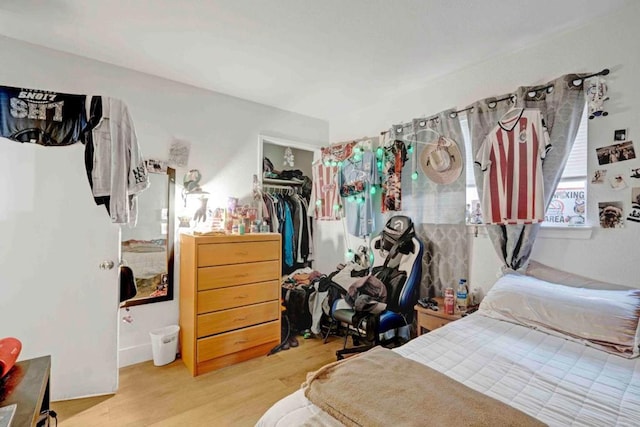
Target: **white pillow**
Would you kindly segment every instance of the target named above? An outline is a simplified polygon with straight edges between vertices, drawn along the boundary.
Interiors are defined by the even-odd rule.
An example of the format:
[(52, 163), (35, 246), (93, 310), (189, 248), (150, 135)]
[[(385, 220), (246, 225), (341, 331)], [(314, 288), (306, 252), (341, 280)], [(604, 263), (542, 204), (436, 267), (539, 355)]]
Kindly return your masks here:
[(604, 350), (608, 352), (628, 358), (637, 357), (640, 353), (639, 347), (640, 339), (639, 317), (640, 313), (640, 289), (620, 290), (608, 290), (577, 288), (553, 283), (527, 276), (512, 274), (507, 274), (499, 279), (483, 300), (479, 308), (479, 313), (493, 318), (520, 324)]
[(634, 289), (627, 286), (604, 282), (571, 273), (548, 266), (534, 260), (530, 260), (526, 271), (526, 275), (550, 282), (575, 287), (579, 287), (592, 289), (613, 290), (623, 290)]

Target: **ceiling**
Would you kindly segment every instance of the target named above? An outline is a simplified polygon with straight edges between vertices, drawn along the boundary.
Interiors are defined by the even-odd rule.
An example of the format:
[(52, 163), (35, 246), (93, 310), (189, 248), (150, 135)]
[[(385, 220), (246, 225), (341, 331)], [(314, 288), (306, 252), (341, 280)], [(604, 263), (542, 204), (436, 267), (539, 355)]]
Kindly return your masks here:
[(446, 0), (80, 0), (0, 0), (0, 34), (196, 86), (328, 120), (362, 108), (383, 98), (386, 94), (423, 84), (428, 80), (527, 45), (611, 13), (635, 0)]

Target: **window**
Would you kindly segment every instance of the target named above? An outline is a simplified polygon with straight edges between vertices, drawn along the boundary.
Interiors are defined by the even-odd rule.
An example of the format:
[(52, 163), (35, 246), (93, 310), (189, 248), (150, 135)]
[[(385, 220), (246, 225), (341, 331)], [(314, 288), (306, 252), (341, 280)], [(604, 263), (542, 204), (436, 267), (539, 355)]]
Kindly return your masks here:
[[(565, 166), (561, 179), (550, 204), (545, 214), (545, 220), (542, 225), (547, 226), (561, 227), (586, 225), (587, 160), (588, 146), (588, 124), (587, 107), (585, 107), (572, 150)], [(466, 199), (467, 204), (472, 213), (472, 221), (474, 211), (479, 202), (479, 198), (475, 182), (473, 157), (470, 149), (471, 145), (467, 119), (466, 115), (461, 115), (460, 118), (463, 137), (465, 141), (466, 153), (466, 180), (467, 184)]]

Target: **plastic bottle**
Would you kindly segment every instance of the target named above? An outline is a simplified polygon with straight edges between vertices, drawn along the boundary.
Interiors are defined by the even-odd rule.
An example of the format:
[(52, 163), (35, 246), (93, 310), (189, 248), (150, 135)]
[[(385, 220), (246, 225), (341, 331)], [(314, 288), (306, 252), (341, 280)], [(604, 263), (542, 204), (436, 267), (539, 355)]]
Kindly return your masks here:
[(465, 313), (467, 309), (468, 295), (468, 289), (466, 283), (466, 279), (460, 279), (457, 290), (456, 295), (456, 304), (458, 309), (461, 313)]
[(445, 290), (444, 305), (445, 310), (445, 314), (449, 315), (453, 315), (454, 313), (454, 297), (453, 288), (446, 288)]
[(240, 235), (244, 235), (245, 233), (245, 225), (244, 221), (241, 220), (238, 225), (238, 234)]

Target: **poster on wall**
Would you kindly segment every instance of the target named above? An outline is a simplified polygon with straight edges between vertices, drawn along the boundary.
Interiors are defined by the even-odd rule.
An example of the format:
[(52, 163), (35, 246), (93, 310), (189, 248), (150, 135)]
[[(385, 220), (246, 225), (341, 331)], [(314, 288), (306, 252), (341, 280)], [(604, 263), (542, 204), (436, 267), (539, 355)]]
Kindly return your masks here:
[(613, 202), (599, 202), (599, 214), (600, 224), (602, 228), (621, 228), (624, 226), (623, 205), (622, 201), (615, 201)]
[(631, 189), (631, 210), (628, 215), (627, 220), (638, 223), (640, 223), (640, 187), (636, 187)]
[(586, 217), (585, 191), (584, 187), (568, 187), (564, 188), (558, 188), (545, 214), (545, 223), (548, 225), (584, 225), (586, 221)]
[(187, 167), (189, 158), (191, 144), (187, 141), (175, 139), (171, 144), (169, 148), (168, 165), (174, 168), (182, 168)]

